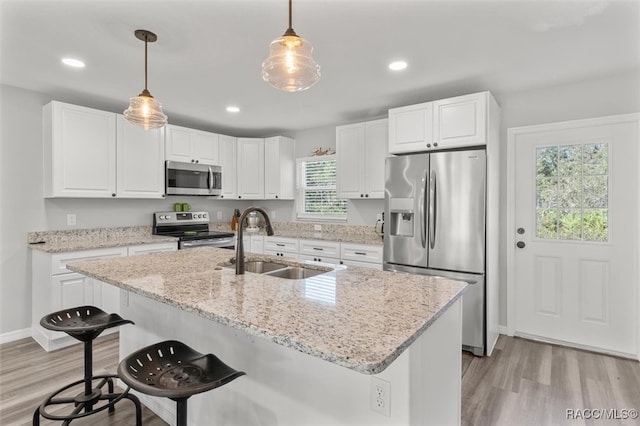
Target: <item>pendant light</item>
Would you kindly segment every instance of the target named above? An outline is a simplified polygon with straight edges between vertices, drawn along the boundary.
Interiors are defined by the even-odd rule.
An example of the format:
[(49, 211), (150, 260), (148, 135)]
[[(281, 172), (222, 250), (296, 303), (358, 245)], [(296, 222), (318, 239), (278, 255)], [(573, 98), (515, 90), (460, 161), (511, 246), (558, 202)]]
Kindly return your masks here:
[(145, 43), (145, 75), (144, 79), (145, 83), (144, 90), (138, 96), (130, 98), (130, 104), (128, 109), (124, 111), (124, 115), (125, 119), (134, 124), (142, 127), (146, 130), (158, 128), (162, 127), (167, 124), (167, 116), (163, 113), (161, 103), (152, 96), (147, 88), (147, 44), (157, 41), (157, 35), (150, 31), (138, 29), (134, 33), (136, 37)]
[(306, 90), (315, 84), (320, 79), (320, 68), (312, 56), (313, 47), (310, 42), (298, 36), (292, 28), (292, 0), (289, 0), (289, 27), (282, 36), (272, 41), (269, 48), (269, 55), (262, 64), (262, 78), (274, 88), (288, 92), (292, 92)]

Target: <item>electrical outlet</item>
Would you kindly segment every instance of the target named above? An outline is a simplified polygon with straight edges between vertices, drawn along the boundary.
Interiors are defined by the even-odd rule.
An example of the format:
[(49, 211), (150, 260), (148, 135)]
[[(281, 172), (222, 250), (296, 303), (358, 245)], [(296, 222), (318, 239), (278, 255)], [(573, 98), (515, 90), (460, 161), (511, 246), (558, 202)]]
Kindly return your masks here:
[(217, 214), (217, 219), (220, 220), (223, 218), (222, 212), (220, 211), (218, 211)]
[(76, 226), (77, 222), (77, 219), (76, 214), (67, 214), (67, 225), (70, 226)]
[(372, 410), (388, 417), (390, 417), (390, 382), (384, 380), (376, 377), (371, 377), (371, 391), (370, 396), (371, 408)]
[(376, 220), (378, 221), (382, 221), (382, 213), (378, 213), (376, 216)]
[(314, 224), (314, 230), (317, 231), (321, 231), (322, 228), (320, 224)]
[(270, 219), (274, 219), (275, 220), (277, 215), (275, 210), (272, 210), (270, 213)]

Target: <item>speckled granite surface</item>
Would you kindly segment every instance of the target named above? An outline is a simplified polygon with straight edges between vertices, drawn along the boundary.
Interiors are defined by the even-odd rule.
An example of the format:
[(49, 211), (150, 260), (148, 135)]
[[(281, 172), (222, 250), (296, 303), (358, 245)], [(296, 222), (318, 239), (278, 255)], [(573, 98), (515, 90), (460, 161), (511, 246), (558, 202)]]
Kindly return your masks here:
[[(199, 248), (190, 250), (70, 263), (67, 268), (147, 297), (176, 307), (302, 352), (366, 374), (380, 373), (439, 317), (464, 292), (465, 283), (438, 278), (340, 266), (336, 269), (304, 280), (290, 280), (251, 273), (236, 276), (233, 268), (220, 268), (219, 264), (227, 262), (232, 254), (226, 250), (211, 248)], [(248, 255), (249, 260), (266, 259), (288, 264), (297, 263), (270, 256)]]
[(177, 238), (171, 237), (164, 237), (152, 235), (151, 226), (139, 226), (135, 227), (105, 228), (52, 231), (29, 232), (27, 238), (31, 248), (50, 253), (55, 253), (102, 248), (148, 244), (167, 242), (175, 242)]
[[(274, 231), (276, 236), (294, 238), (343, 242), (361, 244), (382, 245), (383, 241), (380, 235), (376, 234), (374, 226), (367, 226), (336, 224), (322, 224), (320, 231), (314, 231), (314, 224), (297, 222), (273, 222)], [(212, 223), (209, 228), (212, 230), (231, 232), (228, 224), (224, 223)], [(262, 228), (257, 234), (262, 235), (266, 235)], [(245, 235), (254, 234), (245, 231)]]

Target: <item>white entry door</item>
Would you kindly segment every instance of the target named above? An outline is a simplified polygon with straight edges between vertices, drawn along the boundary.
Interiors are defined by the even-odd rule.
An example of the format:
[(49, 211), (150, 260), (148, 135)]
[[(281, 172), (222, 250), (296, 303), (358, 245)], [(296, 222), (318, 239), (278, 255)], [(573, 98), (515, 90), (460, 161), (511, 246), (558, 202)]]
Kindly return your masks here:
[(634, 357), (638, 356), (638, 280), (636, 263), (638, 259), (638, 169), (639, 115), (622, 116), (513, 129), (509, 130), (509, 147), (513, 164), (512, 218), (509, 231), (510, 255), (510, 310), (509, 319), (516, 323), (510, 327), (518, 335), (533, 337)]

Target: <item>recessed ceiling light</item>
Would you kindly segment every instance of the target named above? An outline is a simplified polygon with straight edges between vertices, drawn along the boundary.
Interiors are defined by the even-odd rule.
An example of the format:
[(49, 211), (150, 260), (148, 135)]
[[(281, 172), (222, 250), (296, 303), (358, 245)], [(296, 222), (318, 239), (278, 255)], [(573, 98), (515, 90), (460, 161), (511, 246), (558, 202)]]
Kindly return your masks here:
[(226, 108), (227, 112), (234, 113), (238, 113), (240, 110), (240, 108), (236, 106), (229, 106)]
[(390, 70), (397, 71), (404, 70), (406, 67), (407, 69), (407, 62), (403, 61), (394, 61), (389, 64), (388, 67)]
[(86, 64), (82, 61), (77, 59), (71, 58), (63, 58), (62, 61), (65, 65), (76, 68), (84, 68)]

